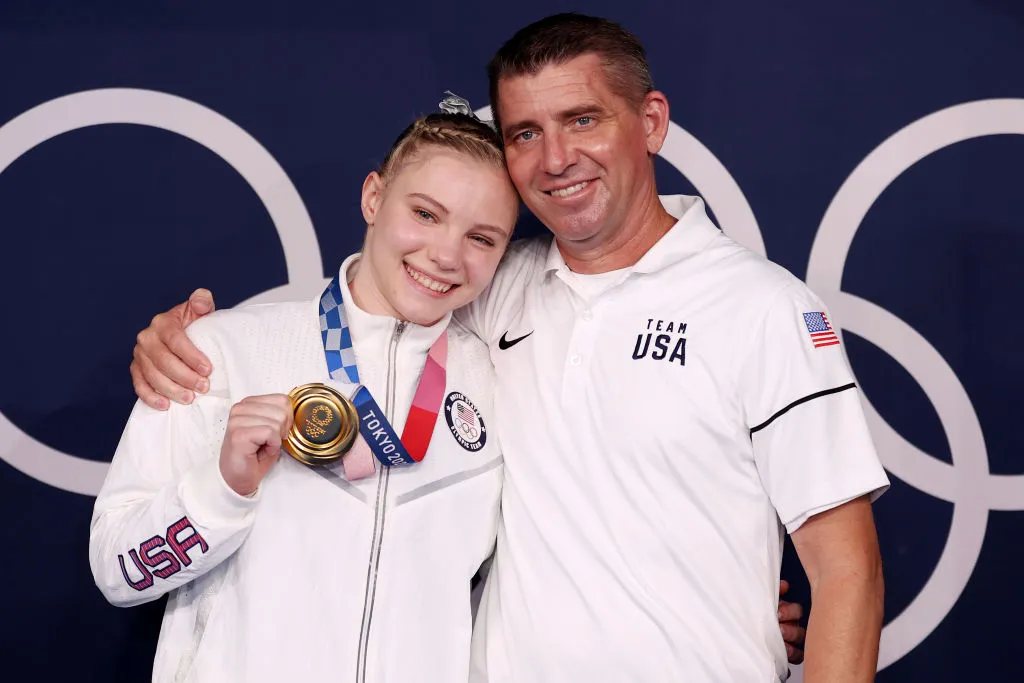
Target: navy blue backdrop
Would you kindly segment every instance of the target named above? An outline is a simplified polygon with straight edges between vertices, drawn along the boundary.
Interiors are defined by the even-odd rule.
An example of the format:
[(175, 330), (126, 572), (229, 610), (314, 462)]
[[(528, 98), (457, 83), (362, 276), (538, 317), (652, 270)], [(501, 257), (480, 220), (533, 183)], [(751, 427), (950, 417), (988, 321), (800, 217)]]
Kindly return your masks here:
[[(825, 3), (680, 3), (520, 1), (514, 4), (398, 1), (342, 8), (336, 3), (148, 3), (99, 1), (71, 4), (8, 0), (0, 6), (0, 288), (6, 302), (0, 353), (0, 642), (3, 680), (147, 681), (163, 602), (125, 611), (108, 606), (92, 584), (87, 558), (88, 524), (95, 492), (134, 400), (127, 371), (135, 333), (198, 285), (212, 288), (222, 308), (251, 299), (304, 297), (360, 243), (358, 188), (398, 132), (415, 116), (432, 110), (446, 88), (486, 105), (485, 60), (517, 27), (556, 10), (577, 9), (619, 20), (646, 42), (657, 85), (670, 99), (675, 128), (658, 167), (662, 192), (701, 192), (725, 230), (807, 280), (830, 304), (869, 404), (872, 427), (894, 487), (875, 507), (888, 581), (879, 681), (1020, 680), (1024, 507), (1019, 352), (1024, 161), (1024, 6), (1010, 0), (835, 0)], [(783, 572), (806, 602), (807, 586), (791, 552)], [(543, 229), (527, 217), (520, 226), (524, 235)]]

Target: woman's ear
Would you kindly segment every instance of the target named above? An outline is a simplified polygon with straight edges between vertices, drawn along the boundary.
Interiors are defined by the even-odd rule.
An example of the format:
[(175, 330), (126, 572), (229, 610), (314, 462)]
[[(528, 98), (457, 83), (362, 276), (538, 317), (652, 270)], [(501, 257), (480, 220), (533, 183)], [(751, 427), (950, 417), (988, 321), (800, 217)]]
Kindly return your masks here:
[(365, 222), (369, 228), (373, 226), (377, 214), (384, 197), (385, 186), (384, 181), (378, 172), (374, 171), (368, 174), (363, 184), (361, 194), (361, 207)]

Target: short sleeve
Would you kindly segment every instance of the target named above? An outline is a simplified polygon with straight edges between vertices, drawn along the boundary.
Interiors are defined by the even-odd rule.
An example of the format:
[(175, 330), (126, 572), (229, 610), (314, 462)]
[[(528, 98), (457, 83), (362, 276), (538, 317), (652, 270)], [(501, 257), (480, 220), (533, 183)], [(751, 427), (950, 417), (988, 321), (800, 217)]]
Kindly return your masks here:
[(810, 517), (866, 494), (874, 500), (887, 489), (889, 482), (875, 450), (860, 401), (860, 396), (828, 309), (803, 283), (792, 283), (775, 296), (752, 340), (752, 347), (739, 379), (744, 410), (748, 420), (755, 462), (761, 481), (789, 534)]
[(543, 257), (547, 252), (550, 239), (532, 238), (514, 242), (510, 244), (498, 267), (491, 283), (476, 300), (456, 311), (454, 315), (458, 322), (490, 346), (522, 314), (527, 288), (535, 275), (535, 271), (543, 262)]

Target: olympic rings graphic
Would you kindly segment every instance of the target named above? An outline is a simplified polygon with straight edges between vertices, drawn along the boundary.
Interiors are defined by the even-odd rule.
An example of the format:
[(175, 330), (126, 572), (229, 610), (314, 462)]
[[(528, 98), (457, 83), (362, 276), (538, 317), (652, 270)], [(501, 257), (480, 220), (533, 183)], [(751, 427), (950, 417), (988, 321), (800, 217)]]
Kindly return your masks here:
[(479, 435), (479, 430), (464, 421), (457, 419), (459, 431), (470, 441), (475, 441)]
[[(1024, 99), (991, 99), (956, 105), (917, 120), (888, 138), (864, 159), (843, 183), (824, 215), (813, 244), (807, 270), (807, 284), (831, 307), (840, 333), (847, 328), (892, 356), (920, 385), (939, 416), (952, 452), (952, 466), (915, 448), (887, 424), (862, 393), (865, 414), (884, 464), (895, 476), (926, 493), (955, 505), (948, 540), (933, 574), (911, 604), (883, 629), (878, 669), (882, 670), (918, 646), (944, 619), (966, 586), (980, 552), (990, 510), (1024, 510), (1024, 475), (994, 475), (989, 472), (984, 438), (975, 410), (958, 377), (930, 343), (905, 322), (876, 305), (841, 290), (841, 283), (850, 245), (866, 213), (881, 194), (899, 175), (928, 155), (958, 142), (987, 135), (1024, 134)], [(93, 125), (132, 124), (159, 128), (185, 136), (219, 155), (247, 180), (266, 207), (281, 238), (289, 279), (288, 284), (256, 295), (243, 304), (311, 298), (325, 285), (316, 233), (300, 196), (283, 169), (262, 145), (232, 121), (199, 104), (167, 93), (133, 89), (103, 89), (76, 93), (45, 102), (0, 126), (0, 174), (24, 153), (57, 135)], [(660, 155), (688, 179), (707, 202), (732, 238), (764, 256), (765, 246), (752, 209), (733, 177), (713, 153), (685, 130), (672, 122)], [(96, 495), (109, 465), (65, 454), (35, 441), (0, 413), (0, 458), (31, 477), (73, 493)], [(490, 108), (476, 111), (481, 118), (490, 118)], [(798, 667), (792, 681), (801, 679)]]

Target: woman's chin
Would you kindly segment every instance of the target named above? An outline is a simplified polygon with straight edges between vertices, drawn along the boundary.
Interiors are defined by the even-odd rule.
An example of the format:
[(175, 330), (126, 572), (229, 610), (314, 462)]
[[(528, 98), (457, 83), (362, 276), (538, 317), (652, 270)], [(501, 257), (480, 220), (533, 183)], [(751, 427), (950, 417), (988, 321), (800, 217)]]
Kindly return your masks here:
[(429, 311), (423, 310), (419, 310), (414, 314), (403, 312), (400, 318), (406, 322), (420, 326), (427, 327), (432, 326), (444, 317), (448, 312), (447, 308), (436, 307)]
[(403, 320), (421, 326), (431, 326), (465, 303), (462, 296), (438, 297), (434, 295), (427, 295), (416, 291), (412, 301), (407, 300), (401, 310)]

